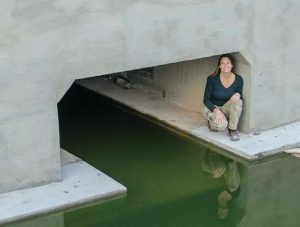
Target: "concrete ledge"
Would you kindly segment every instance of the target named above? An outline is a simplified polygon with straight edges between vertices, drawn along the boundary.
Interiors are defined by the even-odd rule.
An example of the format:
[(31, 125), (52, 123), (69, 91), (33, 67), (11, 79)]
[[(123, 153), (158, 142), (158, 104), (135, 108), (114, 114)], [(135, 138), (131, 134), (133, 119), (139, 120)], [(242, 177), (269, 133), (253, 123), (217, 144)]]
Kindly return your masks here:
[(81, 160), (72, 155), (64, 154), (63, 156), (68, 158), (63, 162), (67, 164), (62, 166), (62, 181), (38, 187), (10, 192), (8, 193), (0, 194), (0, 224), (14, 221), (29, 217), (38, 215), (77, 205), (126, 193), (127, 189), (125, 187), (103, 173)]
[(240, 133), (241, 140), (236, 142), (231, 141), (227, 135), (227, 132), (210, 132), (206, 126), (206, 122), (203, 118), (201, 113), (189, 110), (175, 104), (163, 98), (148, 93), (141, 89), (135, 89), (135, 88), (126, 90), (118, 87), (111, 80), (106, 80), (102, 77), (95, 77), (93, 78), (78, 80), (76, 83), (88, 89), (117, 101), (153, 118), (170, 126), (207, 142), (230, 153), (238, 156), (244, 159), (251, 160), (256, 160), (268, 156), (281, 153), (286, 149), (288, 149), (300, 146), (300, 122), (291, 124), (274, 129), (265, 131), (258, 135), (249, 135)]
[(95, 77), (93, 78), (77, 80), (76, 83), (81, 86), (112, 99), (151, 117), (167, 124), (171, 126), (187, 133), (192, 132), (190, 131), (206, 124), (206, 120), (202, 116), (202, 114), (185, 108), (171, 102), (154, 94), (148, 93), (141, 89), (137, 88), (127, 89), (123, 89), (119, 87), (110, 80), (106, 80), (105, 78), (101, 77)]
[(300, 121), (295, 123), (289, 124), (284, 126), (269, 130), (264, 131), (258, 135), (248, 135), (240, 133), (241, 140), (236, 142), (230, 141), (228, 137), (227, 132), (212, 132), (208, 130), (208, 127), (200, 127), (192, 131), (192, 135), (200, 138), (205, 140), (210, 143), (227, 150), (239, 156), (241, 156), (249, 160), (253, 160), (264, 157), (268, 156), (282, 153), (284, 150), (300, 146)]

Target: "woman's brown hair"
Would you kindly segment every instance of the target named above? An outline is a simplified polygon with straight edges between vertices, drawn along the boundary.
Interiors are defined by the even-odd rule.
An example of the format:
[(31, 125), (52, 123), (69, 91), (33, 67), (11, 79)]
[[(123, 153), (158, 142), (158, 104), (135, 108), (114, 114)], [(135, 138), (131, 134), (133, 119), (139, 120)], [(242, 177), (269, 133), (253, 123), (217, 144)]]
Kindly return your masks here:
[(222, 58), (226, 57), (227, 58), (228, 58), (233, 66), (232, 70), (231, 70), (234, 74), (233, 68), (234, 70), (235, 63), (235, 59), (229, 54), (221, 54), (223, 55), (219, 55), (221, 56), (219, 57), (216, 69), (210, 76), (214, 76), (220, 74), (220, 68), (219, 68)]

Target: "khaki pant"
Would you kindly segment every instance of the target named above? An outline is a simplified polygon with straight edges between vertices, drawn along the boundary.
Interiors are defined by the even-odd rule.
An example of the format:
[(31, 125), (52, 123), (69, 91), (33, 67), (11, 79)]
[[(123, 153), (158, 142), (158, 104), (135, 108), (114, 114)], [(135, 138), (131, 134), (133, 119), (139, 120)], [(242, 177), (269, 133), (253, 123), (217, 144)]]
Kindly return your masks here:
[(215, 113), (210, 111), (205, 105), (203, 111), (203, 117), (204, 115), (205, 119), (209, 121), (210, 129), (218, 131), (222, 131), (226, 129), (227, 125), (231, 130), (236, 130), (239, 122), (240, 114), (241, 116), (243, 102), (240, 100), (236, 103), (231, 102), (231, 99), (222, 106), (217, 106), (217, 107), (223, 114), (223, 119), (221, 123), (217, 125)]

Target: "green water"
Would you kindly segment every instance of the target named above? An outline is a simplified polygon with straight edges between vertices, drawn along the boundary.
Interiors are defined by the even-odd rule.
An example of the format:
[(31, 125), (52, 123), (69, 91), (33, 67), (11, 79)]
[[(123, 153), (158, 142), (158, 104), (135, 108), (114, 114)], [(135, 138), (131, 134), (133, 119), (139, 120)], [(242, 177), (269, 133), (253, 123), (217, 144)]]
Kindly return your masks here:
[[(237, 163), (238, 176), (229, 174), (232, 179), (228, 182), (228, 169), (233, 160), (220, 155), (195, 141), (137, 116), (106, 99), (74, 84), (59, 105), (60, 115), (61, 146), (66, 150), (76, 155), (127, 187), (128, 193), (123, 197), (71, 210), (67, 210), (8, 225), (12, 226), (131, 226), (202, 226), (206, 227), (225, 226), (259, 227), (272, 226), (287, 227), (300, 226), (300, 160), (292, 157), (286, 156), (269, 160), (259, 163)], [(230, 201), (224, 203), (217, 201), (222, 192), (231, 197)], [(234, 191), (230, 191), (231, 182), (236, 183), (237, 187)], [(221, 174), (214, 177), (215, 169), (221, 170)], [(221, 169), (226, 168), (225, 172)]]

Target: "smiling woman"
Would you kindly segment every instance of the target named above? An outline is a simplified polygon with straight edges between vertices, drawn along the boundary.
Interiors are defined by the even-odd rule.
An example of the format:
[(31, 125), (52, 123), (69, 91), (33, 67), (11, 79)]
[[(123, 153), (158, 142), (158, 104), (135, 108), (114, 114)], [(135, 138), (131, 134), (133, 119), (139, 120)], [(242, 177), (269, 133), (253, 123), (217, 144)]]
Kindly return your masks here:
[(234, 65), (234, 60), (231, 55), (227, 54), (219, 56), (218, 64), (215, 72), (207, 78), (204, 96), (204, 108), (203, 113), (204, 117), (208, 120), (208, 124), (209, 128), (213, 131), (224, 131), (228, 125), (229, 136), (231, 140), (235, 141), (239, 140), (239, 136), (237, 132), (237, 128), (242, 109), (242, 100), (243, 80), (241, 76), (237, 74), (233, 71)]

